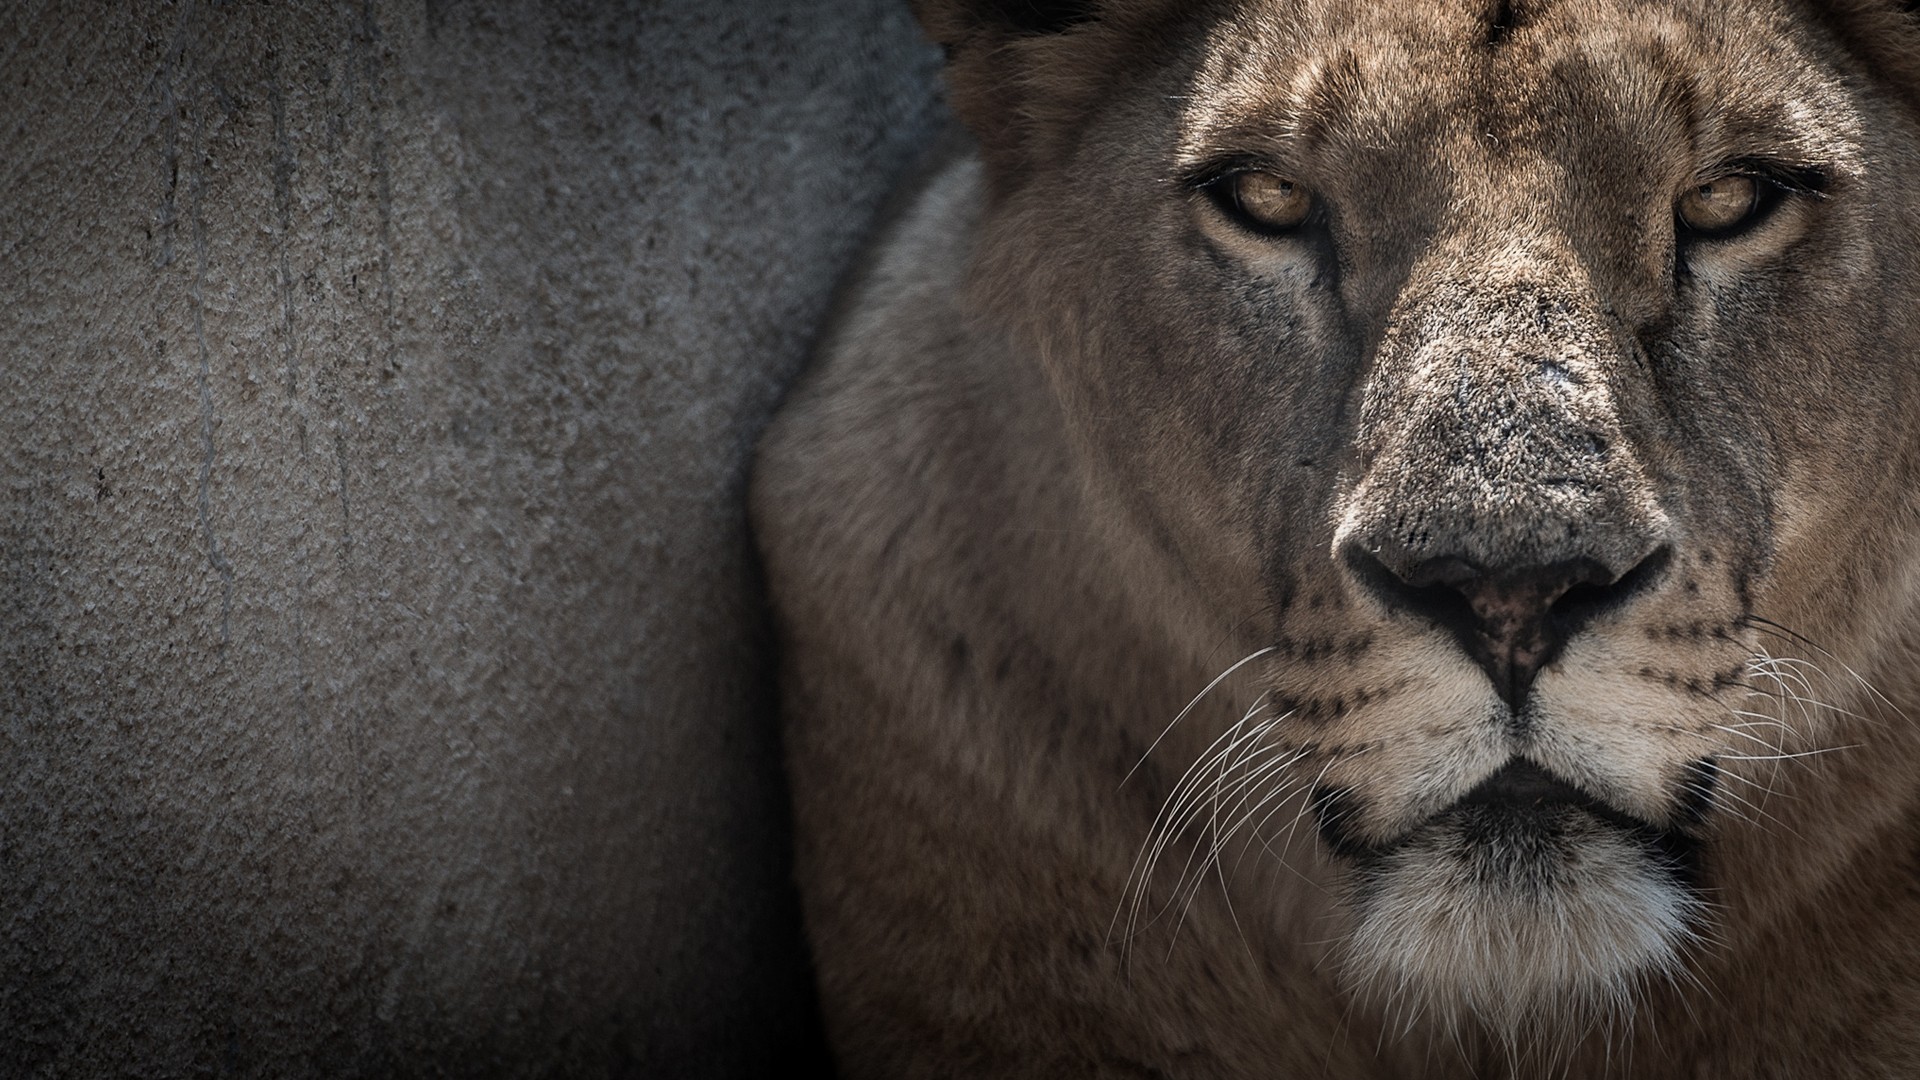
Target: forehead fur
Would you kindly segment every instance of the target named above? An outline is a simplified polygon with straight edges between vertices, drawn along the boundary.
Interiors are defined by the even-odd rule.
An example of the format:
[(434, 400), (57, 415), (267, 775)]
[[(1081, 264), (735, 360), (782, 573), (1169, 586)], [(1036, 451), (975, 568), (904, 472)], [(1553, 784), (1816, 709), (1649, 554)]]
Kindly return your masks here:
[[(1457, 163), (1469, 146), (1489, 160), (1542, 156), (1557, 159), (1614, 152), (1621, 168), (1641, 167), (1651, 156), (1674, 164), (1680, 182), (1744, 157), (1849, 174), (1857, 159), (1858, 128), (1848, 109), (1839, 48), (1768, 0), (1727, 3), (1554, 3), (1549, 0), (1473, 0), (1412, 5), (1390, 0), (1259, 0), (1243, 5), (1214, 28), (1189, 96), (1178, 165), (1191, 168), (1225, 156), (1269, 158), (1279, 168), (1367, 171), (1389, 153)], [(1569, 118), (1585, 140), (1569, 140)]]

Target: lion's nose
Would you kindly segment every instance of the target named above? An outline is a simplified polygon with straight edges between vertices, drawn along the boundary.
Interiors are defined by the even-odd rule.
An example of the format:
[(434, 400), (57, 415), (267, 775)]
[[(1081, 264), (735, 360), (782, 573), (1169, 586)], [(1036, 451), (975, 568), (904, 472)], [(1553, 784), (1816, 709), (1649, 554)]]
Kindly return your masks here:
[(1616, 573), (1596, 559), (1584, 558), (1538, 566), (1485, 568), (1455, 556), (1432, 557), (1401, 572), (1355, 543), (1344, 547), (1343, 559), (1359, 581), (1389, 606), (1429, 619), (1451, 631), (1467, 653), (1481, 666), (1507, 705), (1518, 712), (1540, 670), (1554, 660), (1568, 639), (1592, 619), (1653, 586), (1671, 557), (1669, 547), (1660, 547), (1624, 573)]

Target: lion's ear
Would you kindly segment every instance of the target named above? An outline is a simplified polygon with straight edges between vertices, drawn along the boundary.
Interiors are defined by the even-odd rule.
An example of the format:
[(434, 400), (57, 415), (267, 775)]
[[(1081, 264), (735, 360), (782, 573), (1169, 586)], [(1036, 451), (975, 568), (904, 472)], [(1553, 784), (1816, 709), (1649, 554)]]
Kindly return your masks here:
[(916, 12), (927, 33), (946, 51), (949, 100), (957, 116), (974, 134), (996, 188), (1011, 182), (1046, 151), (1053, 138), (1072, 127), (1074, 119), (1123, 60), (1128, 28), (1137, 28), (1143, 14), (1177, 6), (1178, 0), (913, 0)]

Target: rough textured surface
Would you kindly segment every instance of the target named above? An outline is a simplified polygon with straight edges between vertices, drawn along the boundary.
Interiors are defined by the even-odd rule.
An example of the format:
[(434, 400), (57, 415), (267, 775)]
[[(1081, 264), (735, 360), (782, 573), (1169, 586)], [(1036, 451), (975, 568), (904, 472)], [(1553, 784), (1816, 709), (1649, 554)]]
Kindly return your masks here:
[(808, 1046), (807, 997), (789, 887), (763, 618), (742, 519), (742, 468), (757, 430), (804, 353), (833, 283), (892, 180), (930, 130), (934, 59), (896, 0), (711, 5), (408, 5), (381, 1), (329, 6), (152, 5), (88, 18), (46, 3), (6, 5), (0, 22), (0, 584), (0, 1074), (315, 1075), (523, 1073), (705, 1075), (751, 1074)]

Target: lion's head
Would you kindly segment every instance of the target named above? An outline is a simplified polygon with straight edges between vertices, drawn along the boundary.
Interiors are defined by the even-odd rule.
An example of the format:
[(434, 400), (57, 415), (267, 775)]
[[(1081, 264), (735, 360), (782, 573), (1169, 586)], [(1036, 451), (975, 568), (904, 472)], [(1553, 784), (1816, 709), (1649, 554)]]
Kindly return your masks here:
[(1920, 129), (1910, 92), (1920, 35), (1902, 12), (1868, 3), (1239, 0), (1201, 5), (1115, 0), (1102, 4), (927, 4), (926, 19), (949, 49), (956, 108), (980, 137), (991, 191), (974, 275), (978, 302), (1032, 347), (1071, 419), (1081, 467), (1170, 589), (1169, 612), (1191, 600), (1196, 655), (1231, 633), (1261, 667), (1260, 760), (1305, 792), (1327, 853), (1346, 883), (1345, 963), (1357, 983), (1504, 1025), (1633, 993), (1647, 973), (1679, 968), (1699, 940), (1784, 918), (1878, 840), (1914, 794), (1920, 747), (1888, 701), (1907, 689), (1920, 552)]

